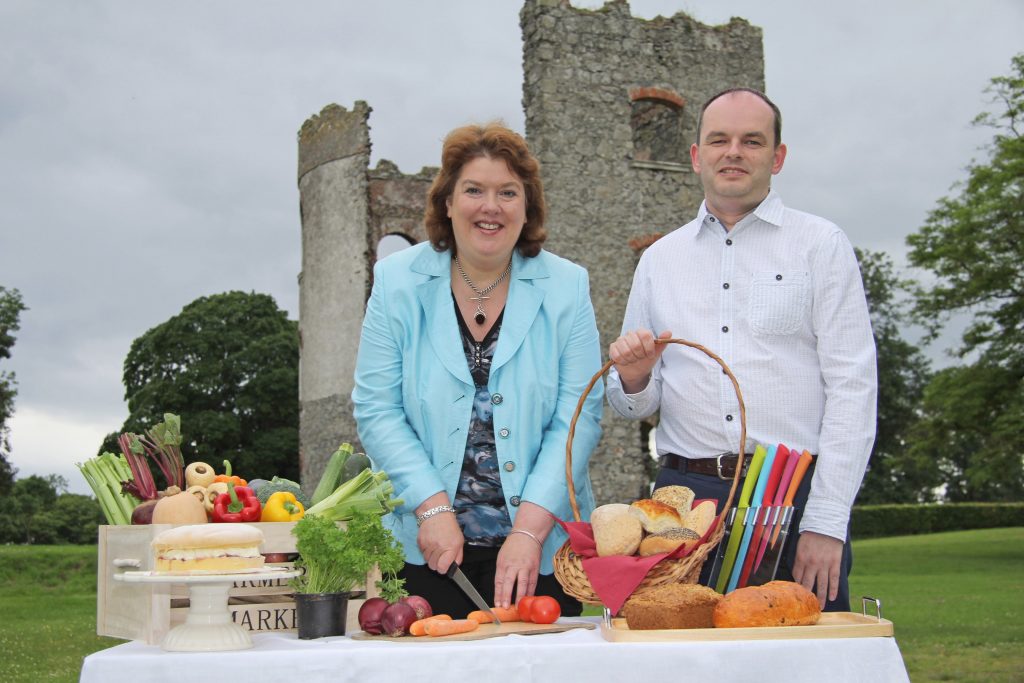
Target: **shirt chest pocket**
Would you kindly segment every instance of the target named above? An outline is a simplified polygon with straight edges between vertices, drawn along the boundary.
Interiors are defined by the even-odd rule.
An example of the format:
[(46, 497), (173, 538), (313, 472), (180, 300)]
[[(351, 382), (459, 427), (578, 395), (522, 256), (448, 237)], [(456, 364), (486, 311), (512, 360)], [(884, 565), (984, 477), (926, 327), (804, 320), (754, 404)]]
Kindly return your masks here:
[(792, 334), (798, 330), (805, 317), (809, 302), (809, 274), (805, 271), (762, 271), (754, 274), (752, 279), (748, 315), (751, 327), (755, 334), (768, 335), (783, 335)]

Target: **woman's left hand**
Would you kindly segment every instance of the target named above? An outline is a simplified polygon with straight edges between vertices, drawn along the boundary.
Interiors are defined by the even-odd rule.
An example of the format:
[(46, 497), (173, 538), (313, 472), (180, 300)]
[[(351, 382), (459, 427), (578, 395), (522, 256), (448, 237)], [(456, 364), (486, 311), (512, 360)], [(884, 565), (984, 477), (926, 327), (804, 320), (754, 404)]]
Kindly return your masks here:
[[(513, 532), (508, 535), (498, 554), (496, 565), (494, 598), (496, 607), (510, 607), (514, 596), (516, 602), (523, 597), (534, 594), (537, 583), (543, 542), (550, 532), (553, 522), (551, 514), (542, 507), (523, 500), (516, 515)], [(514, 586), (516, 595), (512, 596)]]

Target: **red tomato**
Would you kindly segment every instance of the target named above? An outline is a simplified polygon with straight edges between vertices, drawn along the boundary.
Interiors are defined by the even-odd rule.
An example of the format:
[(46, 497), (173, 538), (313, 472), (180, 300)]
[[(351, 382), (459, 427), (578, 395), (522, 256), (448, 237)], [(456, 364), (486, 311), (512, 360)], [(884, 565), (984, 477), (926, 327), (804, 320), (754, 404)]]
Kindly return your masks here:
[(532, 620), (531, 612), (533, 604), (536, 599), (536, 596), (526, 596), (521, 598), (517, 606), (518, 614), (522, 622), (531, 622)]
[(550, 596), (536, 596), (530, 607), (530, 616), (533, 623), (544, 624), (550, 624), (556, 621), (560, 616), (560, 606), (557, 600)]

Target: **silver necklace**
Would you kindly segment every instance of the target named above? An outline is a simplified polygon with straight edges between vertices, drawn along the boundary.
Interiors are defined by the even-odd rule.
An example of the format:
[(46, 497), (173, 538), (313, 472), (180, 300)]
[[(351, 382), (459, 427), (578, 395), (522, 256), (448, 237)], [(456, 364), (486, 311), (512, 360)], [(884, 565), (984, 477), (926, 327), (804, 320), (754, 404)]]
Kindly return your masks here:
[(476, 302), (476, 309), (474, 315), (475, 322), (479, 325), (483, 325), (487, 317), (482, 305), (484, 301), (490, 298), (487, 294), (503, 281), (510, 273), (512, 265), (511, 258), (506, 268), (498, 278), (488, 286), (481, 290), (468, 276), (461, 265), (457, 255), (455, 261), (458, 271), (465, 282), (477, 296), (469, 297), (470, 301)]

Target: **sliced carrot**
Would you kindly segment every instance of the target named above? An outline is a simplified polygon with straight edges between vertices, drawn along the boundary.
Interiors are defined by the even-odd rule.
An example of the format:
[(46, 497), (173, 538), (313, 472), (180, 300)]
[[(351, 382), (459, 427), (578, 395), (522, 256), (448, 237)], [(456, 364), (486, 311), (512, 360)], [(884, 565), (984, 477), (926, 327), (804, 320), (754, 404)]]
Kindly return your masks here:
[(422, 636), (426, 635), (426, 631), (425, 627), (427, 622), (434, 620), (451, 621), (452, 617), (446, 614), (440, 614), (415, 621), (410, 625), (409, 634), (413, 636)]
[(472, 619), (459, 619), (457, 620), (426, 620), (429, 622), (425, 626), (426, 632), (428, 636), (437, 637), (457, 634), (466, 633), (476, 630), (479, 626), (479, 622)]
[[(492, 607), (491, 609), (494, 615), (502, 622), (513, 622), (522, 621), (519, 615), (517, 608), (514, 606), (509, 608)], [(494, 622), (491, 615), (481, 610), (476, 610), (468, 613), (467, 618), (474, 620), (481, 624)]]

